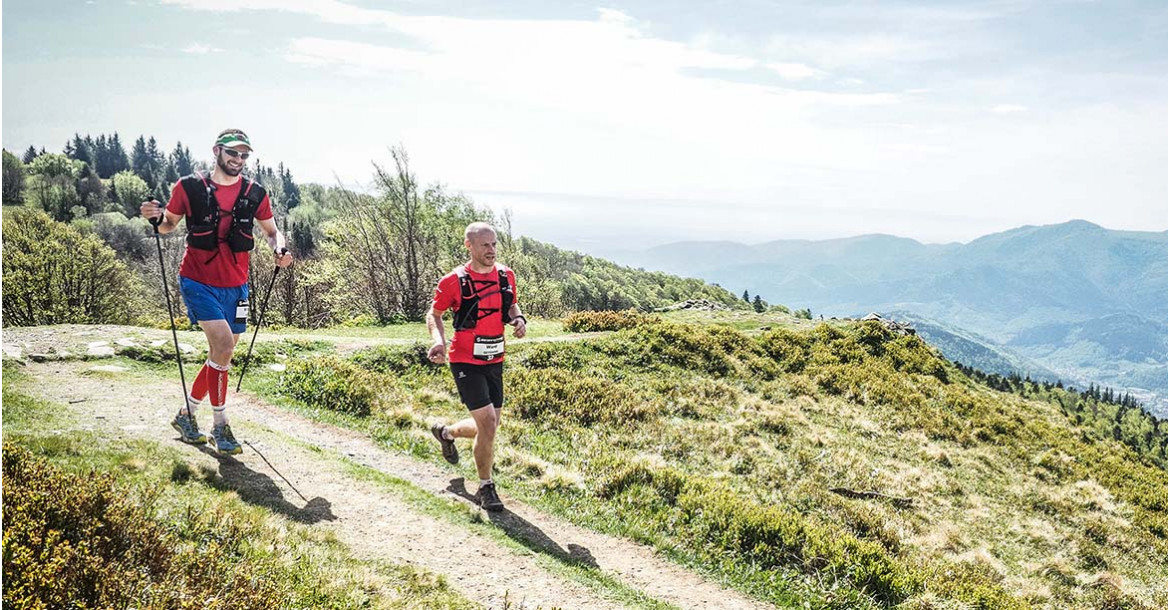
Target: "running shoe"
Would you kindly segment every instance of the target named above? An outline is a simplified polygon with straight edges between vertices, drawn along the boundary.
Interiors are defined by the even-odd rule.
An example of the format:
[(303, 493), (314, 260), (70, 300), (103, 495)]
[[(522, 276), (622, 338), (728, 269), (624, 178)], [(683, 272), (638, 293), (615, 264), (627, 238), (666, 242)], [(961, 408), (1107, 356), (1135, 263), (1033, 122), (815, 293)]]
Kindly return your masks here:
[(440, 442), (442, 454), (445, 460), (452, 464), (457, 464), (459, 461), (459, 455), (454, 440), (449, 440), (443, 437), (445, 426), (441, 424), (434, 424), (431, 428), (432, 435)]
[(191, 444), (203, 444), (207, 443), (207, 436), (199, 431), (196, 420), (193, 416), (180, 413), (176, 415), (174, 420), (171, 423), (172, 427), (179, 433), (182, 441)]
[(490, 512), (497, 512), (503, 510), (504, 506), (495, 489), (494, 483), (488, 483), (481, 486), (476, 494), (476, 498), (482, 508)]
[(229, 425), (225, 425), (212, 427), (211, 436), (218, 453), (233, 455), (242, 453), (242, 446), (237, 442), (232, 433)]

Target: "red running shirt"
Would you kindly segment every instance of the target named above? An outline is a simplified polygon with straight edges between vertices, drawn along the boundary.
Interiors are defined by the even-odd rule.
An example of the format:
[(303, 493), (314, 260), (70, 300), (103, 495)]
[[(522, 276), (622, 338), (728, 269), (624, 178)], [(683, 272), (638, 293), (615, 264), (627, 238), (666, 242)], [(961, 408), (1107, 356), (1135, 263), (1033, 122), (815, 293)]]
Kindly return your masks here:
[[(450, 362), (480, 365), (492, 364), (504, 361), (504, 353), (490, 361), (475, 358), (473, 354), (475, 337), (491, 337), (502, 336), (505, 330), (501, 314), (498, 311), (502, 304), (502, 298), (498, 290), (499, 268), (505, 269), (511, 287), (516, 295), (516, 281), (514, 273), (511, 269), (497, 264), (497, 268), (487, 273), (475, 273), (466, 263), (463, 267), (469, 275), (475, 293), (484, 295), (479, 302), (479, 310), (492, 309), (497, 310), (481, 318), (474, 329), (457, 330), (452, 338), (448, 356)], [(440, 279), (434, 295), (432, 306), (435, 311), (440, 313), (449, 309), (457, 310), (461, 300), (461, 293), (458, 276), (453, 271)], [(518, 302), (518, 295), (513, 302)]]
[[(248, 282), (249, 252), (233, 253), (226, 240), (230, 230), (234, 205), (239, 196), (244, 181), (243, 177), (232, 185), (221, 185), (217, 183), (214, 197), (220, 208), (218, 234), (221, 240), (218, 245), (218, 252), (214, 252), (187, 247), (178, 274), (209, 286), (228, 288), (242, 286)], [(166, 211), (186, 217), (190, 214), (190, 205), (185, 191), (179, 183), (175, 183)], [(273, 217), (269, 198), (266, 194), (255, 214), (256, 220), (266, 220)]]

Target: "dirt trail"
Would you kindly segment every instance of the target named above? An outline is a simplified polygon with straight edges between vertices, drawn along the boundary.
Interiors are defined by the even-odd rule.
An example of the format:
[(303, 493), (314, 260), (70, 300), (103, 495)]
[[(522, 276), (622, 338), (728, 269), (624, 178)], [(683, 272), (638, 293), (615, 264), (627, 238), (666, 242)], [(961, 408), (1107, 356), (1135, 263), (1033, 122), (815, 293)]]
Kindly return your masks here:
[[(376, 484), (353, 477), (330, 454), (341, 455), (366, 466), (407, 481), (431, 493), (468, 502), (476, 483), (464, 488), (462, 479), (437, 465), (378, 448), (364, 435), (307, 419), (247, 394), (232, 395), (228, 408), (237, 437), (252, 444), (237, 458), (218, 457), (209, 449), (180, 444), (168, 423), (181, 400), (178, 385), (169, 377), (145, 383), (124, 373), (84, 374), (102, 361), (29, 363), (25, 370), (33, 377), (32, 392), (78, 411), (80, 425), (106, 434), (112, 442), (125, 437), (145, 438), (181, 447), (193, 463), (213, 468), (247, 502), (264, 505), (299, 522), (329, 529), (360, 558), (409, 563), (446, 576), (452, 587), (488, 608), (503, 608), (506, 600), (514, 608), (558, 607), (568, 609), (621, 608), (622, 604), (602, 597), (601, 593), (544, 569), (536, 552), (584, 565), (590, 565), (651, 597), (684, 608), (771, 608), (721, 587), (658, 556), (646, 546), (583, 529), (504, 496), (508, 510), (486, 517), (506, 534), (532, 551), (519, 551), (453, 523), (423, 514)], [(60, 350), (66, 346), (50, 339), (72, 337), (75, 331), (48, 334), (41, 328), (36, 338)], [(4, 340), (6, 348), (26, 338), (6, 330)], [(211, 413), (204, 406), (200, 419), (205, 429)]]

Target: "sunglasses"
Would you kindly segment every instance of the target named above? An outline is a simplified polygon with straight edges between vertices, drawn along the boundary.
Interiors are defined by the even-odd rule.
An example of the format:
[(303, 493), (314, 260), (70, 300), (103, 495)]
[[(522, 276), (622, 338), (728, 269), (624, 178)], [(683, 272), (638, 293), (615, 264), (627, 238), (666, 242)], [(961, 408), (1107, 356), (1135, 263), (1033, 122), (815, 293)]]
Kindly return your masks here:
[(234, 158), (238, 157), (244, 160), (248, 160), (252, 154), (249, 152), (242, 152), (232, 149), (224, 147), (221, 147), (221, 151), (231, 157)]

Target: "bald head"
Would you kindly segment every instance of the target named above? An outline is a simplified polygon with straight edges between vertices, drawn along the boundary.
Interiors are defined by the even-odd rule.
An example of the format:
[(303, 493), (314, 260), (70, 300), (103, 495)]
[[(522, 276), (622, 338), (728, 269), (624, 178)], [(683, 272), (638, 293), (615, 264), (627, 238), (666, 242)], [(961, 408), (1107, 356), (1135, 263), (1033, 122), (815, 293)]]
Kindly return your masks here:
[(478, 239), (481, 233), (482, 234), (490, 233), (493, 238), (495, 235), (495, 230), (490, 224), (483, 222), (473, 222), (466, 227), (465, 232), (465, 241), (472, 242)]
[(483, 222), (473, 222), (465, 230), (465, 243), (470, 255), (473, 270), (481, 273), (491, 269), (495, 263), (497, 242), (496, 233), (492, 226)]

